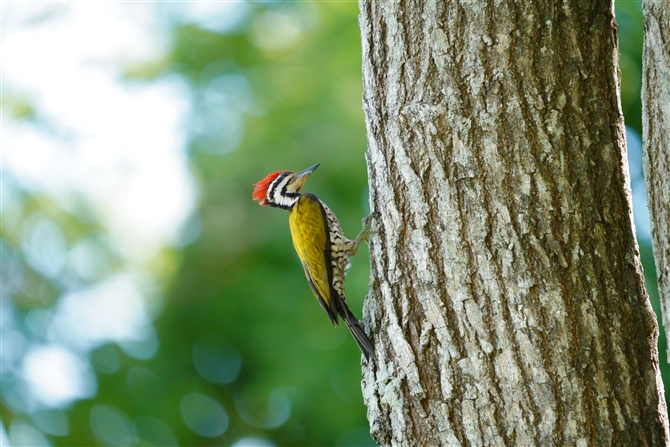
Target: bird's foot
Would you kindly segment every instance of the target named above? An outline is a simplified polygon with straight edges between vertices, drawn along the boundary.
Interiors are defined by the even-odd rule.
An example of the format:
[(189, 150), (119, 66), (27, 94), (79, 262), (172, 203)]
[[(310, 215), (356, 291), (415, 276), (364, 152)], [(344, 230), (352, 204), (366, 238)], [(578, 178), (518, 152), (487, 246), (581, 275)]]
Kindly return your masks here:
[(352, 243), (352, 247), (348, 250), (346, 254), (350, 257), (356, 254), (359, 246), (361, 242), (365, 241), (367, 243), (371, 234), (377, 234), (380, 232), (372, 229), (372, 224), (375, 219), (380, 216), (378, 212), (374, 212), (369, 215), (365, 216), (362, 220), (363, 227), (361, 231)]

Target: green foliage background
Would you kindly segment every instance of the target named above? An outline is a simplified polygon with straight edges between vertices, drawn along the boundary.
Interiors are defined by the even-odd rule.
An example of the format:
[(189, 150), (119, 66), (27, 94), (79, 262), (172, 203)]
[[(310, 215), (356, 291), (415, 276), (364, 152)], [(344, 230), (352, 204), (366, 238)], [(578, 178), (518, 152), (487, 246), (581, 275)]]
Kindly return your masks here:
[[(114, 344), (98, 348), (90, 359), (97, 372), (98, 392), (94, 399), (77, 401), (67, 412), (70, 430), (64, 436), (46, 436), (55, 446), (105, 445), (90, 428), (91, 409), (100, 403), (120, 410), (137, 431), (128, 443), (143, 445), (164, 445), (174, 440), (158, 430), (140, 430), (149, 415), (167, 423), (181, 445), (229, 445), (243, 437), (256, 436), (277, 445), (372, 445), (360, 390), (360, 352), (345, 328), (334, 329), (312, 295), (291, 244), (286, 211), (264, 208), (251, 201), (251, 185), (273, 170), (299, 170), (321, 162), (305, 188), (325, 201), (337, 214), (347, 235), (356, 236), (367, 207), (364, 116), (362, 111), (361, 51), (356, 2), (253, 3), (251, 17), (232, 33), (219, 34), (191, 25), (172, 23), (170, 30), (172, 45), (169, 57), (126, 69), (128, 82), (145, 83), (175, 75), (188, 84), (194, 102), (189, 153), (191, 168), (201, 191), (200, 202), (188, 230), (199, 237), (183, 248), (166, 249), (156, 269), (162, 272), (164, 305), (155, 325), (161, 346), (157, 355), (147, 361), (130, 358)], [(641, 15), (637, 1), (616, 5), (620, 31), (623, 106), (628, 125), (640, 133)], [(203, 393), (222, 403), (230, 420), (226, 433), (214, 438), (201, 437), (189, 429), (180, 415), (180, 402), (188, 393)], [(72, 241), (102, 231), (94, 216), (86, 220), (64, 211), (44, 198), (25, 191), (22, 196), (27, 209), (45, 208)], [(50, 280), (27, 268), (26, 289), (13, 301), (17, 314), (24, 317), (33, 308), (52, 308), (59, 300), (59, 290)], [(257, 33), (259, 21), (270, 20), (277, 9), (300, 16), (306, 31), (290, 44), (274, 46)], [(367, 251), (360, 251), (347, 278), (348, 302), (359, 317), (369, 275)], [(236, 108), (243, 117), (244, 138), (236, 148), (216, 105)], [(658, 313), (658, 302), (649, 241), (640, 241), (650, 294)], [(2, 421), (6, 428), (16, 420), (31, 421), (33, 416), (8, 405), (3, 392)], [(241, 85), (237, 95), (229, 92), (213, 101), (213, 81), (222, 77)], [(4, 228), (2, 238), (20, 260), (19, 238)], [(197, 367), (227, 371), (218, 382), (206, 379)], [(668, 378), (664, 335), (659, 349), (664, 377)], [(110, 269), (120, 262), (109, 249)]]

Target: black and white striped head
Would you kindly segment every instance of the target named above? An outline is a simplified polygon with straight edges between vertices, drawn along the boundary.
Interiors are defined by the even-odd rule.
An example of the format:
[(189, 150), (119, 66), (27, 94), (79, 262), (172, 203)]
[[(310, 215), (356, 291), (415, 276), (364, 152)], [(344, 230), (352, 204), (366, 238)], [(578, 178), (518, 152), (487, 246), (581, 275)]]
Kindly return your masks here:
[(277, 171), (270, 174), (254, 185), (254, 190), (252, 196), (253, 200), (258, 201), (261, 206), (271, 206), (286, 209), (290, 209), (295, 202), (299, 199), (301, 189), (304, 185), (311, 174), (320, 164), (316, 164), (300, 172), (284, 171)]

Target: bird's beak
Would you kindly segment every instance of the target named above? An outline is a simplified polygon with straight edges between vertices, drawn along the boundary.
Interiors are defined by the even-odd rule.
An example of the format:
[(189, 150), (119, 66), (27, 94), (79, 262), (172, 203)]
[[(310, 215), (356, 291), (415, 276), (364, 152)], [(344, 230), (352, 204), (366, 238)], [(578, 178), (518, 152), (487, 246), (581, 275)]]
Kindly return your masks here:
[(296, 179), (299, 179), (303, 177), (308, 176), (315, 170), (319, 167), (320, 164), (318, 163), (304, 170), (297, 173), (296, 175)]

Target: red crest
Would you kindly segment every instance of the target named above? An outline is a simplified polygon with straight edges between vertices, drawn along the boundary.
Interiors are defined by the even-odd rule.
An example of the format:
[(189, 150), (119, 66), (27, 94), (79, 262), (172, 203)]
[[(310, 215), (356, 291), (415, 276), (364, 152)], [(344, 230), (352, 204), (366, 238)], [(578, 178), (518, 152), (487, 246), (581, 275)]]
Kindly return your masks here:
[(252, 196), (252, 199), (258, 201), (261, 206), (267, 206), (266, 196), (267, 198), (267, 191), (270, 185), (282, 172), (288, 172), (283, 170), (281, 171), (277, 171), (270, 174), (260, 181), (254, 184), (254, 188)]

